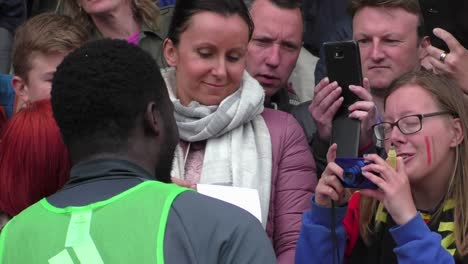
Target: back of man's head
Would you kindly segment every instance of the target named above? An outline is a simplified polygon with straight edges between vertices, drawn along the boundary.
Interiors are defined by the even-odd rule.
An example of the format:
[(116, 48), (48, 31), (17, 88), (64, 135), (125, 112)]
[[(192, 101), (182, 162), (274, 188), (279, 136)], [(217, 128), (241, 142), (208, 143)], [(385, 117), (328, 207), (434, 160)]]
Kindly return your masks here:
[(149, 55), (138, 47), (119, 40), (104, 39), (87, 44), (69, 54), (58, 67), (53, 79), (51, 97), (54, 116), (60, 129), (64, 142), (67, 146), (74, 163), (92, 155), (105, 153), (112, 154), (125, 154), (136, 127), (140, 124), (150, 102), (155, 102), (156, 110), (164, 120), (172, 124), (173, 120), (173, 114), (164, 80), (156, 63)]
[(363, 8), (367, 7), (386, 8), (401, 8), (409, 13), (414, 14), (419, 18), (418, 30), (417, 32), (419, 37), (421, 38), (425, 36), (424, 25), (424, 21), (422, 15), (420, 6), (418, 0), (350, 0), (348, 9), (351, 16), (353, 17), (357, 12)]

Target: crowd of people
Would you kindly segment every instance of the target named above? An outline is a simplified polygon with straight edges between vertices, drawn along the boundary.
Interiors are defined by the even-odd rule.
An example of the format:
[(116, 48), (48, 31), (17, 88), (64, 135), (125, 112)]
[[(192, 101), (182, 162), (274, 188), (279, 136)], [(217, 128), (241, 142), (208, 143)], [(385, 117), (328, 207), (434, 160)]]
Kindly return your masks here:
[[(468, 26), (458, 21), (438, 23), (431, 14), (439, 10), (449, 19), (448, 13), (468, 9), (461, 1), (449, 7), (423, 0), (347, 0), (333, 3), (349, 11), (349, 16), (333, 18), (329, 32), (320, 36), (321, 42), (351, 38), (359, 45), (363, 84), (344, 87), (327, 77), (323, 52), (313, 47), (312, 55), (320, 56), (319, 62), (304, 73), (304, 47), (311, 49), (304, 32), (311, 32), (303, 7), (319, 7), (296, 0), (188, 0), (166, 1), (138, 0), (53, 0), (53, 10), (33, 16), (16, 28), (10, 23), (6, 30), (12, 37), (11, 64), (1, 66), (9, 72), (0, 76), (0, 263), (390, 263), (465, 263), (468, 259), (468, 100)], [(348, 118), (360, 120), (359, 155), (367, 161), (361, 173), (376, 189), (350, 189), (343, 186), (343, 169), (336, 162), (338, 146), (332, 140), (333, 120), (343, 103), (344, 89), (349, 89), (359, 99), (346, 109)], [(197, 183), (256, 189), (259, 195), (261, 220), (236, 206), (197, 193)], [(321, 77), (301, 88), (290, 80), (295, 74), (315, 75)], [(397, 152), (396, 166), (391, 166), (385, 159), (389, 148)], [(312, 100), (303, 100), (300, 89), (308, 89), (313, 96)], [(12, 22), (27, 17), (11, 11)], [(8, 7), (29, 7), (24, 0)]]

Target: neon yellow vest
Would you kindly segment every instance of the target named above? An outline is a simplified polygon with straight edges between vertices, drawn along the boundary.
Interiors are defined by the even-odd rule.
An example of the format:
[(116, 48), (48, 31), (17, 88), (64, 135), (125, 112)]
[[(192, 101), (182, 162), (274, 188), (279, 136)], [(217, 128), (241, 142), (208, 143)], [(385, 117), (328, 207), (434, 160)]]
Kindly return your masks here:
[(44, 263), (59, 264), (84, 263), (89, 264), (112, 263), (164, 263), (164, 237), (167, 220), (172, 203), (177, 196), (188, 189), (182, 188), (172, 184), (166, 184), (154, 181), (146, 181), (122, 193), (107, 200), (80, 207), (57, 208), (51, 205), (44, 199), (33, 205), (11, 220), (2, 231), (0, 238), (0, 263)]

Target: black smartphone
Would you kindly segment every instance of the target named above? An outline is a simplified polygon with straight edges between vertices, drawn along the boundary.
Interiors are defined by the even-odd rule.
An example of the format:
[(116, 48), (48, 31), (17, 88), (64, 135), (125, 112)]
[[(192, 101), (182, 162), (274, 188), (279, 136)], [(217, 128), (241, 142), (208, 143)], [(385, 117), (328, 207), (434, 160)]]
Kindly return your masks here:
[(332, 122), (332, 127), (331, 144), (336, 143), (337, 145), (337, 158), (357, 158), (359, 153), (360, 126), (360, 120), (350, 118), (342, 115), (334, 118)]
[(348, 107), (360, 99), (349, 88), (350, 85), (363, 86), (359, 47), (356, 41), (350, 41), (329, 42), (323, 43), (325, 54), (328, 77), (331, 82), (337, 81), (342, 90), (342, 95), (344, 99), (343, 103), (333, 119), (331, 143), (337, 143), (337, 158), (353, 158), (358, 157), (360, 132), (360, 120), (348, 118)]
[(359, 99), (354, 93), (349, 90), (349, 85), (356, 85), (363, 86), (359, 47), (356, 41), (351, 40), (349, 41), (327, 42), (323, 43), (328, 77), (331, 82), (337, 81), (339, 86), (342, 88), (342, 96), (345, 97), (341, 108), (346, 108), (355, 102), (359, 100)]

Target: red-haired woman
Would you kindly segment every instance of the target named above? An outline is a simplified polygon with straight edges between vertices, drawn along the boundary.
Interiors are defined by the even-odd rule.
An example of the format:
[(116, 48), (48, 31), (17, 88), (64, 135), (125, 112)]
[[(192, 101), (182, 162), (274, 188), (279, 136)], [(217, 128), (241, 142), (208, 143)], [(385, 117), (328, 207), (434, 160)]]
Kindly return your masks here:
[(5, 214), (9, 217), (13, 217), (27, 207), (44, 197), (52, 194), (62, 187), (69, 177), (70, 164), (66, 148), (62, 141), (59, 130), (52, 115), (50, 99), (34, 102), (16, 114), (7, 122), (1, 135), (0, 150), (0, 228), (3, 227)]

